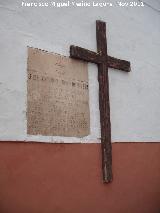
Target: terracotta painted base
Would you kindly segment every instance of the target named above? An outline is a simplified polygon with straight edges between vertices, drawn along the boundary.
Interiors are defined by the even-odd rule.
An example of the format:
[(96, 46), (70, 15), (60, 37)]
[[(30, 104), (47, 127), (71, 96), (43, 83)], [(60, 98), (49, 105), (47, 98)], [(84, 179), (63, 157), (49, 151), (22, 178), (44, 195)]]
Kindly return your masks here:
[(101, 149), (100, 144), (53, 144), (0, 142), (0, 213), (108, 213), (160, 213), (160, 144), (152, 143), (121, 143), (113, 144), (113, 182), (109, 184), (103, 184), (101, 170)]

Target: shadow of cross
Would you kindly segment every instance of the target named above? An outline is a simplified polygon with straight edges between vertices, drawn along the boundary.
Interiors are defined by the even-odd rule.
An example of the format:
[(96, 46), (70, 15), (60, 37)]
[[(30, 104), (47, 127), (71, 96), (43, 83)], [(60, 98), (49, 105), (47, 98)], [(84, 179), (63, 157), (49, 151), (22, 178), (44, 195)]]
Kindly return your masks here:
[(128, 72), (130, 71), (130, 62), (123, 60), (118, 59), (107, 55), (107, 51), (106, 28), (106, 23), (101, 21), (96, 20), (96, 28), (97, 48), (97, 52), (90, 51), (86, 49), (76, 46), (71, 45), (70, 48), (70, 57), (73, 58), (78, 59), (97, 64), (98, 66), (98, 70), (99, 92), (99, 102), (100, 114), (101, 134), (101, 138), (102, 160), (103, 183), (108, 183), (112, 181), (113, 177), (112, 176), (112, 157), (111, 134), (110, 112), (109, 95), (109, 90), (108, 71), (108, 67), (111, 68), (117, 69)]

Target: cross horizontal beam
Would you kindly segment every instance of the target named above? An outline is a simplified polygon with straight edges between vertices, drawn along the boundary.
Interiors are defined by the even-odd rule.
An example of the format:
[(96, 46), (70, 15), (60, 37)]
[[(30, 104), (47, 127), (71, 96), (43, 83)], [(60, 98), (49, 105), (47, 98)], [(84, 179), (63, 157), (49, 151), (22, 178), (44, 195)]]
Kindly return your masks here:
[(71, 45), (70, 48), (70, 57), (73, 58), (83, 60), (89, 62), (98, 64), (102, 63), (102, 60), (100, 54), (97, 53), (83, 48), (77, 46)]
[(70, 56), (71, 58), (80, 59), (89, 62), (97, 64), (100, 64), (106, 61), (109, 68), (118, 69), (126, 72), (130, 72), (130, 62), (125, 60), (118, 59), (110, 56), (104, 57), (99, 53), (97, 53), (93, 51), (88, 50), (77, 46), (71, 45), (70, 48)]

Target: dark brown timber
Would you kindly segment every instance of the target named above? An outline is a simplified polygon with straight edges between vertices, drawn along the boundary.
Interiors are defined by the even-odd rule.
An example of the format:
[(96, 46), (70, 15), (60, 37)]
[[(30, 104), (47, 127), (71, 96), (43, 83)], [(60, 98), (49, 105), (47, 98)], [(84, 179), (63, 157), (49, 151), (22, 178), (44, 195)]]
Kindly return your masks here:
[(83, 60), (89, 62), (94, 63), (98, 65), (98, 70), (99, 92), (99, 102), (100, 112), (101, 134), (101, 139), (102, 157), (102, 161), (103, 181), (106, 183), (111, 182), (113, 178), (112, 175), (112, 157), (111, 134), (111, 128), (110, 115), (109, 92), (108, 67), (128, 72), (130, 71), (130, 62), (123, 60), (117, 59), (113, 57), (107, 55), (107, 50), (106, 27), (106, 23), (101, 21), (96, 21), (96, 26), (97, 48), (97, 53), (80, 47), (74, 46), (70, 46), (70, 57), (77, 59)]
[(127, 62), (129, 61), (119, 59), (109, 56), (104, 57), (99, 54), (94, 52), (77, 46), (71, 45), (70, 48), (70, 57), (77, 59), (83, 60), (89, 62), (98, 64), (103, 63), (104, 59), (105, 61), (109, 60), (108, 61), (107, 67), (117, 69), (128, 72), (130, 72), (130, 62)]

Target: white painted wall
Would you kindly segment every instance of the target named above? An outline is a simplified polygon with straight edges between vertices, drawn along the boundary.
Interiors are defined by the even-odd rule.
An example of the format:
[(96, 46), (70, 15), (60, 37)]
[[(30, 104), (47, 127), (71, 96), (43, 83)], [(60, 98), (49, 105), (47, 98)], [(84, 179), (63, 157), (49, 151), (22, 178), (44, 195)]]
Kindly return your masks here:
[[(22, 1), (18, 0), (0, 0), (0, 140), (15, 140), (55, 142), (55, 141), (68, 142), (99, 142), (100, 132), (99, 116), (98, 95), (97, 69), (95, 65), (89, 64), (90, 103), (91, 119), (91, 135), (83, 139), (73, 138), (32, 136), (27, 136), (26, 131), (26, 84), (27, 74), (26, 70), (27, 66), (27, 46), (30, 46), (69, 56), (69, 46), (72, 44), (87, 48), (96, 51), (96, 36), (95, 31), (96, 29), (95, 20), (102, 20), (107, 22), (108, 53), (112, 56), (131, 61), (132, 73), (127, 73), (110, 69), (109, 71), (112, 137), (113, 142), (160, 142), (160, 40), (160, 14), (159, 9), (160, 4), (158, 0), (151, 1), (147, 0), (145, 7), (117, 7), (115, 1), (109, 1), (115, 6), (102, 8), (98, 7), (78, 7), (56, 8), (50, 6), (50, 1), (45, 1), (49, 3), (49, 7), (22, 7)], [(26, 2), (41, 2), (36, 0), (34, 1), (23, 1)], [(86, 1), (92, 3), (92, 0)], [(149, 8), (148, 4), (152, 5)]]

